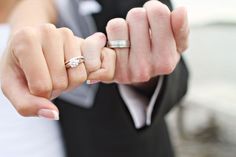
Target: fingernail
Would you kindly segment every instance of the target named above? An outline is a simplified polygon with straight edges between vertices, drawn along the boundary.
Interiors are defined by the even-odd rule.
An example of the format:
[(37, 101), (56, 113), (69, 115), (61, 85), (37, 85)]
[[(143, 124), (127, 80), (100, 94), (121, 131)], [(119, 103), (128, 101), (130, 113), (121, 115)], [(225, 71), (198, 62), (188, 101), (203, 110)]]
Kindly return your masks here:
[(59, 120), (59, 113), (57, 111), (48, 109), (40, 109), (38, 112), (38, 116), (42, 118), (45, 118), (51, 120)]
[(95, 84), (101, 82), (98, 80), (87, 80), (87, 82), (85, 83), (90, 84)]

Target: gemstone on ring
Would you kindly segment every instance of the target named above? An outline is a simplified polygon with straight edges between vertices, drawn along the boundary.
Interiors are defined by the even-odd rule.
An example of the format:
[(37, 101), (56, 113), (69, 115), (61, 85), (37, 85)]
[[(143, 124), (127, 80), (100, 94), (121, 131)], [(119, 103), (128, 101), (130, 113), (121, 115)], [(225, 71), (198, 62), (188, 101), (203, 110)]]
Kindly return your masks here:
[(84, 57), (82, 56), (78, 56), (80, 57), (75, 57), (70, 59), (70, 60), (65, 63), (66, 68), (75, 68), (79, 66), (80, 64), (84, 62)]

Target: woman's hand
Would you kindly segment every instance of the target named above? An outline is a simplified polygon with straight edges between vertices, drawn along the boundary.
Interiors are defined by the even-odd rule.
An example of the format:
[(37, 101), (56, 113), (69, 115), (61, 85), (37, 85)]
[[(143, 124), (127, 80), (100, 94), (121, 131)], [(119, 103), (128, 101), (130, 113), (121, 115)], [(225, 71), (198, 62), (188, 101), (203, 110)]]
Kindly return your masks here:
[[(11, 36), (7, 50), (3, 59), (1, 74), (1, 83), (3, 92), (20, 114), (24, 116), (39, 116), (51, 119), (58, 119), (58, 108), (49, 100), (61, 94), (62, 92), (70, 90), (78, 86), (88, 79), (92, 80), (109, 81), (113, 79), (115, 68), (115, 53), (112, 49), (103, 48), (107, 39), (103, 34), (98, 33), (84, 40), (74, 36), (71, 30), (64, 28), (57, 29), (54, 25), (49, 24), (45, 24), (38, 27), (26, 27), (17, 31)], [(82, 63), (75, 68), (66, 68), (64, 63), (74, 57), (82, 56), (84, 54), (87, 67)], [(99, 66), (93, 67), (94, 58), (96, 58), (96, 62), (99, 62)], [(83, 50), (83, 54), (81, 51), (81, 46)]]
[(88, 82), (86, 83), (93, 84), (99, 82), (104, 82), (108, 83), (113, 81), (114, 79), (116, 60), (116, 54), (114, 50), (105, 47), (107, 41), (106, 36), (102, 33), (95, 33), (95, 34), (85, 39), (81, 48), (82, 53), (85, 58), (85, 65), (88, 76)]

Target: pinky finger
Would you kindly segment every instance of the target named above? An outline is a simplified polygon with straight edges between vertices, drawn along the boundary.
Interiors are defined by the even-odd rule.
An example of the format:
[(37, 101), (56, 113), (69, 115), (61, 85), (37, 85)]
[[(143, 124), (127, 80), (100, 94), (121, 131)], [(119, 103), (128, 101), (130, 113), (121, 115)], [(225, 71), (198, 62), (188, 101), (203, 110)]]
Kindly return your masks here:
[(107, 48), (103, 48), (101, 53), (101, 57), (102, 63), (101, 68), (96, 71), (93, 72), (89, 74), (87, 83), (89, 84), (93, 84), (99, 82), (104, 82), (108, 83), (113, 81), (115, 72), (116, 59), (116, 55), (114, 50)]
[(185, 51), (188, 47), (189, 42), (188, 44), (189, 33), (190, 31), (188, 22), (187, 9), (184, 7), (179, 7), (174, 10), (171, 15), (171, 20), (172, 28), (174, 35), (176, 43), (177, 49), (178, 52), (181, 53)]

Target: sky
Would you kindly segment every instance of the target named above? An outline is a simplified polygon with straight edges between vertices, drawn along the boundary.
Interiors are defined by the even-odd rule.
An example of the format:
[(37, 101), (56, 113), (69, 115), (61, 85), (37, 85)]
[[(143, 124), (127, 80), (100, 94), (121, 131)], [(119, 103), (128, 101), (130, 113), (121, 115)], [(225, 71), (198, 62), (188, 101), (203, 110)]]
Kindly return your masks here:
[(189, 16), (189, 20), (191, 25), (202, 25), (212, 23), (236, 23), (236, 0), (172, 0), (174, 4), (175, 7), (180, 6), (186, 6), (188, 10)]

